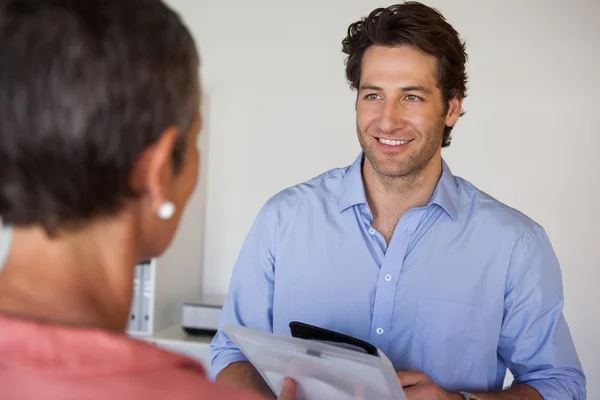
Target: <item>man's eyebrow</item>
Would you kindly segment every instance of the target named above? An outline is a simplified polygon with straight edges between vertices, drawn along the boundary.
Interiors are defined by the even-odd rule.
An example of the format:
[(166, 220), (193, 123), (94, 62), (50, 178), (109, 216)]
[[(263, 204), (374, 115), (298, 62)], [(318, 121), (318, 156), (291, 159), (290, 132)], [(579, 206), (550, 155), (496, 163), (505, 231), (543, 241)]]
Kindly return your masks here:
[[(411, 86), (401, 87), (396, 90), (406, 92), (414, 91), (421, 92), (425, 94), (431, 94), (431, 90), (421, 85), (409, 85)], [(373, 90), (374, 91), (382, 91), (384, 90), (380, 87), (375, 85), (369, 84), (364, 84), (359, 87), (359, 91)]]
[(409, 86), (401, 88), (400, 90), (407, 92), (410, 91), (416, 91), (421, 92), (426, 94), (430, 94), (431, 92), (429, 89), (423, 86), (419, 85), (415, 85), (413, 86)]
[(380, 87), (374, 85), (368, 84), (364, 84), (366, 85), (361, 85), (359, 88), (360, 91), (369, 90), (377, 91), (381, 91), (384, 90)]

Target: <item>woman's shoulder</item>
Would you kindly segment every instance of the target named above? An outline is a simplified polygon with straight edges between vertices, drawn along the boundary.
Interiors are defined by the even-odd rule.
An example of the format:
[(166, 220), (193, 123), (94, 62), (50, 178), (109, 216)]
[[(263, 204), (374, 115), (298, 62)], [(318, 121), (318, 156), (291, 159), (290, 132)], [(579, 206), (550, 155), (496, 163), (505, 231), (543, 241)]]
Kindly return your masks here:
[(210, 382), (202, 364), (184, 355), (163, 350), (147, 342), (99, 329), (71, 327), (0, 315), (0, 385), (2, 398), (35, 399), (38, 395), (44, 397), (47, 393), (36, 393), (37, 388), (44, 390), (51, 388), (53, 398), (75, 397), (90, 399), (120, 399), (143, 398), (147, 400), (160, 399), (225, 399), (260, 400), (262, 397)]

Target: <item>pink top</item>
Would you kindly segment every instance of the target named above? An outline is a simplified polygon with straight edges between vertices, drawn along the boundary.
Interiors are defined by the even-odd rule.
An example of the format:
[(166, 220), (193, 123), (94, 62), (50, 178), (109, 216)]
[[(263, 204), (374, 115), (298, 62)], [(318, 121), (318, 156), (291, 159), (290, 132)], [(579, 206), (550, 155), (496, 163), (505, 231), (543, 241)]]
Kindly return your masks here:
[(203, 366), (190, 358), (164, 351), (150, 344), (99, 329), (55, 325), (4, 316), (0, 315), (0, 398), (25, 400), (32, 399), (60, 400), (69, 399), (107, 400), (134, 399), (152, 400), (157, 399), (198, 400), (213, 399), (265, 400), (262, 397), (211, 383), (207, 380)]

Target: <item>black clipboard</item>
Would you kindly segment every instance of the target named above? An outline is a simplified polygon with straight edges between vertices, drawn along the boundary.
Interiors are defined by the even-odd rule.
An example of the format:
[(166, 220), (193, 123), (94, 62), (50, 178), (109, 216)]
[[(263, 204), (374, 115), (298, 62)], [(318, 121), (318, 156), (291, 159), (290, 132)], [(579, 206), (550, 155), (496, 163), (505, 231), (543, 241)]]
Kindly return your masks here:
[(340, 344), (347, 348), (349, 347), (354, 348), (353, 350), (358, 351), (357, 348), (368, 354), (379, 357), (378, 351), (375, 346), (369, 343), (345, 334), (329, 330), (316, 326), (296, 321), (291, 321), (289, 325), (292, 337), (308, 340), (314, 340)]

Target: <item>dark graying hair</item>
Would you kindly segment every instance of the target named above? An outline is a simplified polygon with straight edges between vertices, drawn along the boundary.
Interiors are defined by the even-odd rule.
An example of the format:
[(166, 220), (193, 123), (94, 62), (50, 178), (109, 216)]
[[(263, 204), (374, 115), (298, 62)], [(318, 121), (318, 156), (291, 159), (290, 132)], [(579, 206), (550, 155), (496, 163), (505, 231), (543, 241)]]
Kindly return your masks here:
[(160, 0), (0, 0), (0, 217), (9, 225), (41, 225), (51, 230), (63, 225), (118, 211), (125, 199), (136, 195), (129, 186), (131, 169), (142, 151), (156, 141), (168, 126), (177, 125), (182, 133), (175, 147), (173, 159), (176, 170), (181, 166), (184, 149), (184, 133), (191, 125), (198, 111), (199, 92), (198, 69), (199, 60), (194, 41), (179, 17)]

